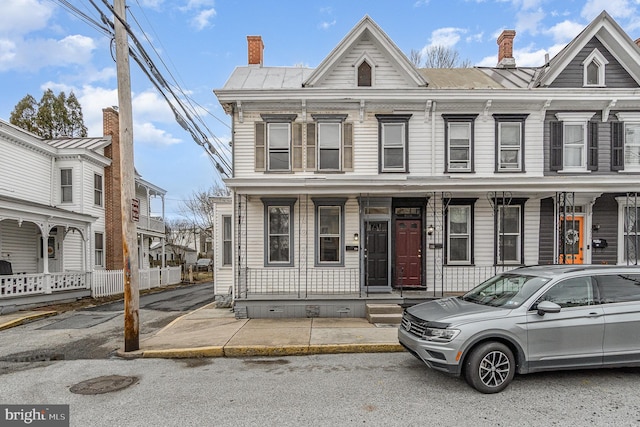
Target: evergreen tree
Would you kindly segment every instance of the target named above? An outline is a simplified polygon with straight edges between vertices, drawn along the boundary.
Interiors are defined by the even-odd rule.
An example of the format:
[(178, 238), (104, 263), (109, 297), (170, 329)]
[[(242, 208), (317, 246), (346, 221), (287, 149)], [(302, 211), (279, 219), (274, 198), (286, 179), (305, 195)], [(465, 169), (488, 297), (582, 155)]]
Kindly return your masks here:
[(29, 94), (20, 100), (11, 113), (9, 122), (25, 130), (35, 134), (39, 134), (35, 121), (37, 113), (37, 104), (35, 98)]
[(81, 105), (72, 91), (68, 98), (62, 90), (57, 97), (51, 89), (47, 89), (38, 103), (36, 104), (35, 99), (30, 95), (25, 96), (14, 108), (10, 117), (11, 123), (46, 139), (62, 137), (87, 137), (87, 129), (84, 124)]

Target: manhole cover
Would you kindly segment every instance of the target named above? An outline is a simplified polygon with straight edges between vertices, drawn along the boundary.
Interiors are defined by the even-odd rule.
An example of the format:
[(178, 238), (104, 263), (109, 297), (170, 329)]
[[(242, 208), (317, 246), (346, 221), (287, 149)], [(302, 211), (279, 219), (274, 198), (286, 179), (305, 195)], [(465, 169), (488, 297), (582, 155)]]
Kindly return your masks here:
[(72, 393), (90, 395), (101, 394), (121, 390), (129, 386), (134, 384), (138, 381), (138, 377), (111, 375), (109, 376), (103, 376), (84, 381), (73, 386), (69, 389)]

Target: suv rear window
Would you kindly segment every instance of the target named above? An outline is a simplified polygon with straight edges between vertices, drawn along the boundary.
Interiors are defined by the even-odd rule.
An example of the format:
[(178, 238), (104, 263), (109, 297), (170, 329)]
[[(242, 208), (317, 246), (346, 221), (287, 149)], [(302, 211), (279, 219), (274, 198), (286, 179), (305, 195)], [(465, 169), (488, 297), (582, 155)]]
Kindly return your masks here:
[(640, 301), (640, 275), (636, 274), (622, 274), (618, 275), (604, 275), (595, 277), (599, 286), (602, 303), (610, 303), (634, 301)]

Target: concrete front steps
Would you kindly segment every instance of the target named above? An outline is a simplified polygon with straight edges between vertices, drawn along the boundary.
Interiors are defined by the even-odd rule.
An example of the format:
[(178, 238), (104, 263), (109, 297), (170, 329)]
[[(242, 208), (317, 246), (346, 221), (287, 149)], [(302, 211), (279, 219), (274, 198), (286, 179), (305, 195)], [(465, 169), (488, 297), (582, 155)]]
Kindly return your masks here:
[(399, 304), (366, 304), (366, 318), (370, 323), (375, 324), (379, 323), (382, 324), (401, 324), (403, 309)]

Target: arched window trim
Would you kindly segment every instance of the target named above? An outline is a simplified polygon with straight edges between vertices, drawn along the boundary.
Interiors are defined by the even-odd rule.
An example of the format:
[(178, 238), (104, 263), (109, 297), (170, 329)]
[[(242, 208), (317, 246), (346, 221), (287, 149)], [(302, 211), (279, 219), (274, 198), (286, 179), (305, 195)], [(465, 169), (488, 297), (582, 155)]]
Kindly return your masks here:
[[(582, 63), (583, 69), (583, 86), (588, 87), (605, 87), (605, 69), (608, 62), (601, 52), (597, 48), (592, 51)], [(589, 84), (588, 81), (587, 72), (588, 66), (593, 63), (598, 67), (598, 80), (596, 84)]]
[[(375, 86), (375, 70), (377, 66), (376, 62), (369, 56), (367, 52), (365, 52), (353, 63), (354, 71), (354, 81), (356, 87), (371, 87)], [(367, 62), (371, 68), (371, 86), (359, 86), (358, 75), (359, 68), (363, 62)]]

